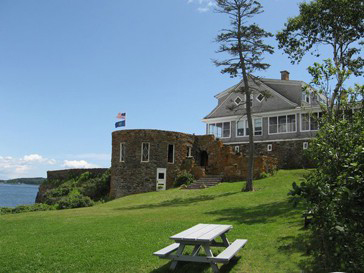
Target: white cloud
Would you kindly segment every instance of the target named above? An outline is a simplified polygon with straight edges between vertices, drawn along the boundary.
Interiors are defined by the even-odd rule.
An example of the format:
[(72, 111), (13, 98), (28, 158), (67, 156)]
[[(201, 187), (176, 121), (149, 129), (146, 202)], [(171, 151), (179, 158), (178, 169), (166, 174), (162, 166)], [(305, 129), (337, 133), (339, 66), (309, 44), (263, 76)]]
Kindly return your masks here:
[(64, 162), (63, 167), (68, 168), (97, 168), (98, 166), (94, 164), (88, 163), (87, 161), (83, 160), (64, 160)]
[(42, 162), (44, 159), (41, 155), (37, 154), (32, 154), (28, 155), (25, 155), (23, 158), (24, 161), (29, 162), (35, 161)]
[(31, 155), (26, 155), (21, 159), (25, 162), (33, 162), (44, 163), (52, 165), (56, 164), (56, 160), (54, 159), (49, 159), (45, 158), (42, 156), (38, 154), (29, 154)]
[(201, 13), (206, 12), (212, 9), (215, 5), (215, 1), (209, 0), (188, 0), (187, 2), (188, 4), (195, 3), (199, 5), (200, 6), (196, 9)]
[(109, 153), (86, 153), (82, 154), (69, 154), (65, 156), (69, 158), (80, 159), (97, 160), (104, 161), (108, 161), (108, 163), (111, 159), (111, 154)]
[(46, 158), (38, 154), (29, 154), (19, 158), (15, 158), (10, 156), (0, 156), (0, 175), (1, 175), (0, 179), (7, 179), (23, 177), (27, 177), (31, 176), (31, 172), (41, 167), (45, 168), (48, 165), (52, 165), (56, 164), (56, 160)]

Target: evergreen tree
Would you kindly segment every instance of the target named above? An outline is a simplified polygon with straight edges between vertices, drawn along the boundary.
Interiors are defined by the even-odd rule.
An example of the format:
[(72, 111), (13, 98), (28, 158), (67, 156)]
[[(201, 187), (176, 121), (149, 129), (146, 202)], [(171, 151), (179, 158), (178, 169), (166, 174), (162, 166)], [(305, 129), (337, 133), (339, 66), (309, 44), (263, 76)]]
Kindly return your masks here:
[(220, 43), (218, 53), (228, 53), (231, 57), (222, 61), (214, 60), (214, 63), (218, 66), (223, 66), (222, 73), (227, 73), (232, 77), (243, 77), (243, 85), (239, 84), (236, 91), (245, 95), (244, 107), (246, 108), (246, 113), (249, 129), (250, 127), (249, 141), (248, 170), (246, 188), (241, 190), (249, 191), (253, 191), (253, 176), (254, 146), (253, 129), (252, 114), (250, 101), (252, 91), (249, 85), (249, 74), (257, 70), (266, 70), (270, 65), (263, 62), (263, 53), (273, 54), (273, 47), (265, 43), (264, 39), (273, 35), (260, 27), (256, 24), (247, 22), (254, 16), (263, 12), (262, 6), (258, 1), (252, 0), (216, 0), (216, 10), (219, 13), (228, 15), (230, 22), (230, 28), (221, 30), (220, 34), (216, 37), (216, 41)]

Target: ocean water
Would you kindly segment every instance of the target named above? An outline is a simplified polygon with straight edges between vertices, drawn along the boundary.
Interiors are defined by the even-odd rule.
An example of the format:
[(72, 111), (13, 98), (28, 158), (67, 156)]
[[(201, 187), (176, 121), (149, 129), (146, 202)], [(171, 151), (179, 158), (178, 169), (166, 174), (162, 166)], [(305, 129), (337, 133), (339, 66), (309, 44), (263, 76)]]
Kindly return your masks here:
[(0, 207), (14, 207), (18, 205), (33, 204), (35, 203), (36, 194), (37, 194), (39, 186), (38, 185), (18, 184), (0, 184)]

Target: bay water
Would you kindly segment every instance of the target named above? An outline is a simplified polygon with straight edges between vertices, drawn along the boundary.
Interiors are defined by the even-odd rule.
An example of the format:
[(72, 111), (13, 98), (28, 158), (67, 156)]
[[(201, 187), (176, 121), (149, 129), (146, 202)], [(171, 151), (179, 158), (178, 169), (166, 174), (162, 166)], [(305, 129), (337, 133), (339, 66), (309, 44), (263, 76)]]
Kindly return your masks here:
[(36, 195), (38, 191), (39, 186), (37, 185), (21, 184), (0, 184), (0, 207), (14, 207), (18, 205), (21, 205), (34, 204), (35, 202)]

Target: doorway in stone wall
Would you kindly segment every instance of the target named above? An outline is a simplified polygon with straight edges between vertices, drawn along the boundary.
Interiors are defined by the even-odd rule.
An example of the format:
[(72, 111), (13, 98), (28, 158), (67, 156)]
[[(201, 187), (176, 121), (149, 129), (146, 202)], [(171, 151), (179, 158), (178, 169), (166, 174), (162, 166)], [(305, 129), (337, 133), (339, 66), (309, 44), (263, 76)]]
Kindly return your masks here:
[(206, 169), (206, 168), (208, 165), (208, 153), (205, 151), (201, 151), (200, 154), (200, 166)]

